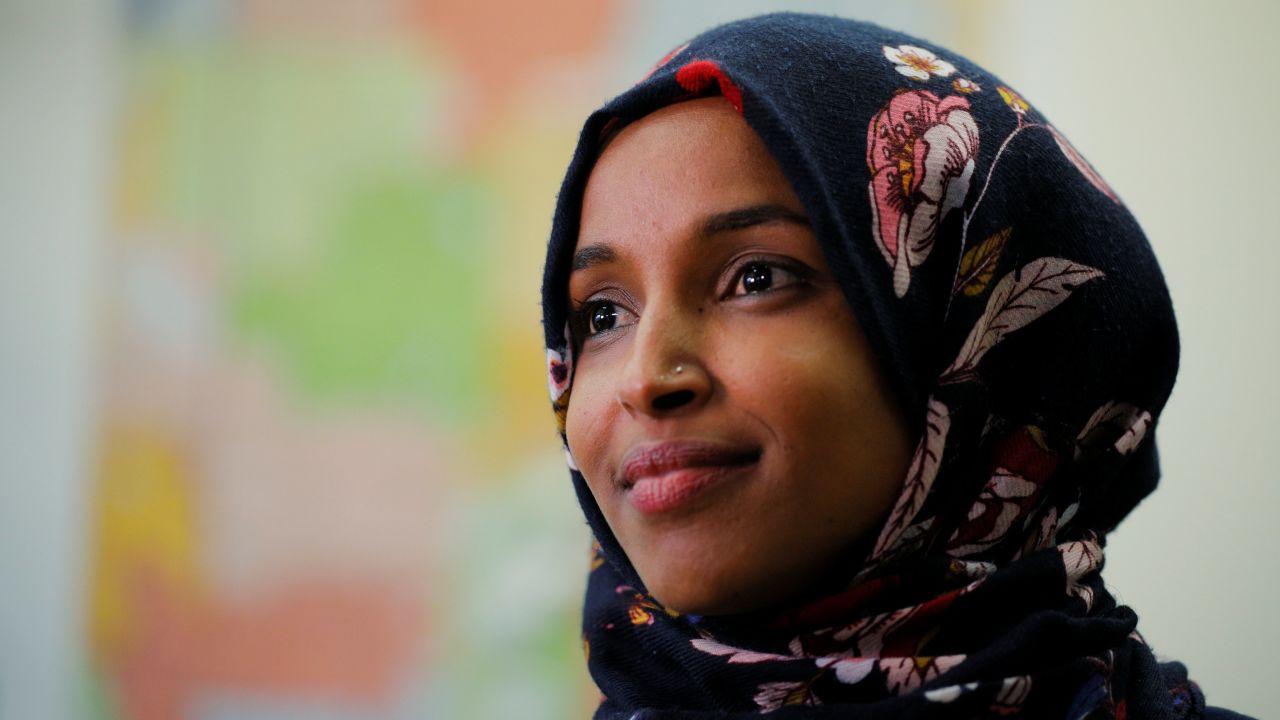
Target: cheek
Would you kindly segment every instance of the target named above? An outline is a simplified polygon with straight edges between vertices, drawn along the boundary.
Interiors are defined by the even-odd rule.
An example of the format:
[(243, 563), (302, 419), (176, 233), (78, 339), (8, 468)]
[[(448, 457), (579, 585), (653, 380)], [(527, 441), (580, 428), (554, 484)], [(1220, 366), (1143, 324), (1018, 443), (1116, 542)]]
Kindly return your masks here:
[(795, 316), (785, 316), (738, 334), (745, 341), (724, 350), (724, 381), (735, 400), (765, 419), (782, 440), (790, 444), (832, 435), (832, 422), (839, 422), (843, 434), (849, 424), (864, 425), (874, 420), (866, 414), (876, 412), (879, 378), (872, 366), (873, 359), (852, 324), (854, 320), (838, 308), (817, 307)]
[(881, 504), (882, 498), (895, 496), (911, 454), (905, 424), (851, 315), (841, 307), (816, 308), (789, 323), (758, 327), (752, 338), (770, 348), (768, 352), (738, 350), (725, 380), (741, 408), (758, 418), (776, 440), (785, 470), (794, 483), (805, 477), (803, 497), (788, 496), (789, 500), (806, 507), (827, 501)]
[(609, 445), (609, 440), (614, 429), (609, 418), (609, 395), (597, 380), (598, 374), (594, 372), (583, 372), (580, 368), (572, 386), (567, 410), (565, 430), (567, 441), (575, 462), (595, 492), (596, 486), (594, 481), (602, 476), (600, 469), (605, 462)]

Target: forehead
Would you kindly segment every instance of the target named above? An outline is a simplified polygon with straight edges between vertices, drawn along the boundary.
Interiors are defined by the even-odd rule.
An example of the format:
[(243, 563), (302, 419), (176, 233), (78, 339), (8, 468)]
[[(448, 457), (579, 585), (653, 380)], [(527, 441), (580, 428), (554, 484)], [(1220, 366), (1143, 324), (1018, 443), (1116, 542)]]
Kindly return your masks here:
[(709, 215), (737, 207), (773, 203), (803, 212), (799, 201), (780, 168), (757, 135), (725, 100), (717, 96), (678, 103), (658, 110), (624, 127), (608, 144), (592, 170), (584, 192), (579, 243), (624, 241), (632, 234), (679, 230)]

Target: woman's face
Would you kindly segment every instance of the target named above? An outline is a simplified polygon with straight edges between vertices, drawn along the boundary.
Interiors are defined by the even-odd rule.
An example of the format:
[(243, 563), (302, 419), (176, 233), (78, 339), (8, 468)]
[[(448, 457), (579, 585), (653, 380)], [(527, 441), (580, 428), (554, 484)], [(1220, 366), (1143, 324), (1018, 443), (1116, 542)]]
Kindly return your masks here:
[(714, 97), (670, 105), (625, 127), (606, 148), (588, 179), (570, 285), (578, 352), (566, 428), (570, 449), (610, 527), (652, 596), (674, 611), (718, 615), (765, 609), (804, 593), (841, 562), (852, 544), (876, 528), (896, 497), (911, 454), (905, 426), (850, 308), (833, 279), (798, 198), (765, 146), (724, 99)]

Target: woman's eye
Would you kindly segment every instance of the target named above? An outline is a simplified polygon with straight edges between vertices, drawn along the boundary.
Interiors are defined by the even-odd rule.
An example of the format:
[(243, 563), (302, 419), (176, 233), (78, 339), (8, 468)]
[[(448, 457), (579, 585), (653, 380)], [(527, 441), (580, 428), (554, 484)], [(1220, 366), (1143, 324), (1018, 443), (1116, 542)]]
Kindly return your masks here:
[(585, 302), (579, 309), (574, 312), (574, 325), (577, 329), (577, 334), (584, 340), (588, 338), (622, 328), (634, 322), (633, 314), (624, 307), (610, 300), (596, 300)]
[(780, 288), (798, 282), (800, 278), (793, 272), (770, 262), (758, 261), (752, 261), (743, 266), (739, 272), (735, 285), (730, 294), (734, 295), (757, 294)]
[(601, 302), (596, 304), (589, 318), (589, 328), (592, 334), (613, 329), (617, 322), (618, 316), (618, 309), (612, 302)]

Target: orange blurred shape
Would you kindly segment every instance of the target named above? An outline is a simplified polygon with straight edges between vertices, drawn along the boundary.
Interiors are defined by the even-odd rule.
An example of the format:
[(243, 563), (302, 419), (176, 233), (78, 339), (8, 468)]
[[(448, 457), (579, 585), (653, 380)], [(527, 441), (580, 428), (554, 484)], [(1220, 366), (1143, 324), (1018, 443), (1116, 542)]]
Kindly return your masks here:
[(473, 104), (463, 115), (483, 122), (512, 97), (514, 90), (529, 80), (530, 72), (537, 72), (540, 61), (572, 59), (590, 60), (610, 37), (617, 3), (592, 0), (542, 0), (535, 2), (488, 0), (423, 0), (417, 7), (423, 31), (431, 41), (443, 44), (465, 83)]
[(136, 576), (136, 607), (141, 611), (135, 641), (126, 649), (117, 668), (124, 716), (137, 720), (157, 720), (187, 717), (194, 700), (220, 693), (335, 700), (385, 708), (396, 699), (396, 692), (412, 668), (422, 667), (418, 655), (422, 645), (423, 607), (413, 594), (383, 585), (321, 582), (304, 583), (259, 599), (223, 605), (192, 599), (168, 586), (159, 575), (147, 573)]

